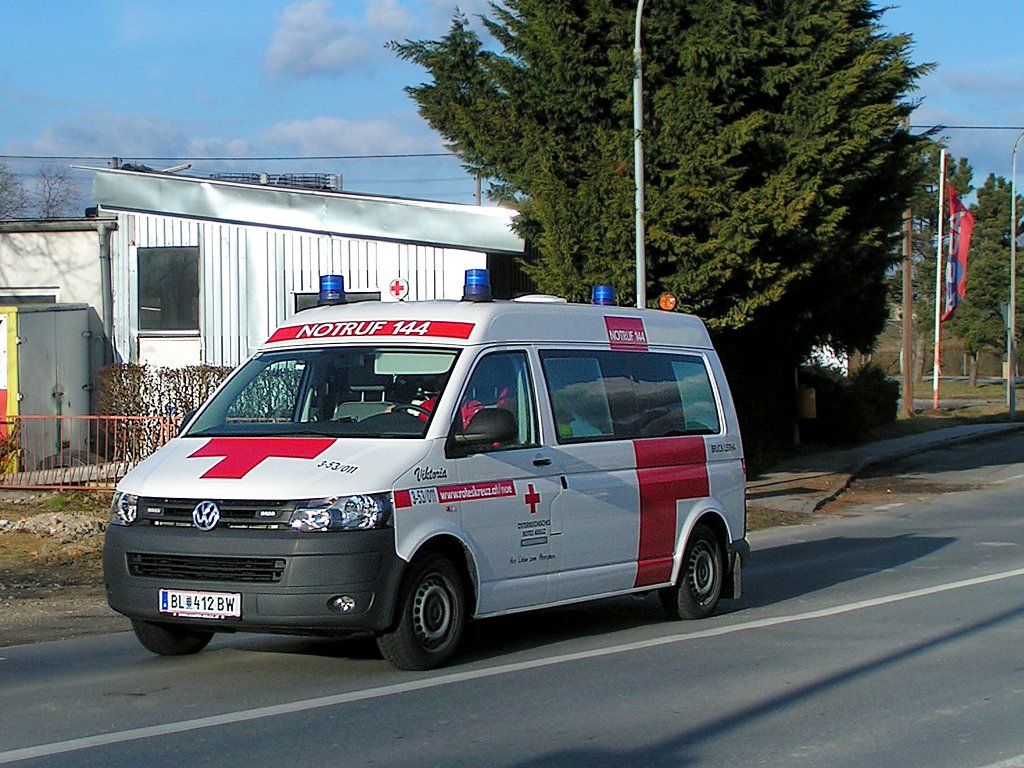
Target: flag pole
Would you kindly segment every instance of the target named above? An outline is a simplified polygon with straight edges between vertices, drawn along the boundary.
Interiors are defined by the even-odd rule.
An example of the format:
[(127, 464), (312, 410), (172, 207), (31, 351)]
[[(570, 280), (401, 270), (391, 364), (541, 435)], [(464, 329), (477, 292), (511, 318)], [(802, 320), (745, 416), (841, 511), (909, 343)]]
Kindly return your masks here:
[(933, 409), (938, 410), (939, 406), (939, 385), (940, 363), (941, 358), (940, 349), (941, 306), (942, 302), (942, 245), (945, 203), (944, 205), (946, 161), (946, 149), (941, 149), (940, 154), (940, 164), (938, 204), (938, 215), (936, 253), (935, 321), (934, 355), (933, 364)]

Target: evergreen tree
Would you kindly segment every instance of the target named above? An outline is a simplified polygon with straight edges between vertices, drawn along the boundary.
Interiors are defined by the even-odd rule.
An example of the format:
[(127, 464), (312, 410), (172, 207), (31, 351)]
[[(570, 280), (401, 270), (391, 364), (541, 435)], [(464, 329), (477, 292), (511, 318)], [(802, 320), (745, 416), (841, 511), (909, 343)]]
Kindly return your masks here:
[[(917, 183), (919, 140), (899, 127), (912, 108), (904, 99), (924, 70), (908, 61), (908, 36), (887, 34), (870, 0), (661, 0), (650, 4), (643, 22), (648, 294), (673, 291), (684, 308), (701, 315), (733, 355), (737, 378), (764, 379), (768, 368), (791, 383), (792, 369), (816, 343), (869, 349), (886, 318), (885, 275), (898, 254), (895, 246), (903, 210)], [(424, 67), (433, 80), (408, 89), (423, 116), (473, 171), (493, 180), (493, 196), (520, 208), (518, 227), (540, 256), (531, 273), (542, 289), (580, 300), (595, 282), (613, 282), (625, 304), (633, 294), (632, 55), (635, 3), (631, 0), (507, 0), (480, 20), (500, 50), (489, 50), (464, 16), (457, 15), (443, 39), (393, 44), (399, 55)]]

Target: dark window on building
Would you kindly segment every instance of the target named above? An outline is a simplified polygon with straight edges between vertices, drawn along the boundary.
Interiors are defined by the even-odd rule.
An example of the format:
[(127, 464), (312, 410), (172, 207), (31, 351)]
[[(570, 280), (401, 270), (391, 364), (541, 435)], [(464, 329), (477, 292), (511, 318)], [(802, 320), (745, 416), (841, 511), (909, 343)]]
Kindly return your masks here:
[(139, 318), (140, 331), (195, 331), (199, 329), (199, 247), (168, 247), (164, 248), (138, 248)]
[(57, 297), (56, 293), (18, 293), (14, 294), (0, 293), (0, 306), (46, 304), (53, 304), (57, 302)]

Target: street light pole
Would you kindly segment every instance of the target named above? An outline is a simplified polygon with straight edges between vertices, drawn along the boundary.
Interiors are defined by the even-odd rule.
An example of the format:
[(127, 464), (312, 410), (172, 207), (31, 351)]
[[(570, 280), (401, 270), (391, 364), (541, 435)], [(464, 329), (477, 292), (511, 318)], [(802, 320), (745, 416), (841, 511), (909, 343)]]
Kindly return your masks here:
[(1007, 398), (1008, 410), (1012, 419), (1015, 415), (1016, 405), (1015, 387), (1016, 383), (1015, 371), (1016, 355), (1016, 252), (1017, 248), (1016, 175), (1016, 161), (1018, 148), (1024, 136), (1023, 132), (1017, 137), (1013, 147), (1011, 158), (1011, 216), (1010, 283), (1010, 292), (1008, 308), (1007, 373)]
[(646, 272), (645, 231), (644, 168), (642, 136), (643, 132), (641, 21), (645, 0), (638, 0), (635, 19), (635, 40), (633, 52), (633, 113), (634, 147), (635, 213), (636, 304), (637, 308), (644, 308), (646, 304)]

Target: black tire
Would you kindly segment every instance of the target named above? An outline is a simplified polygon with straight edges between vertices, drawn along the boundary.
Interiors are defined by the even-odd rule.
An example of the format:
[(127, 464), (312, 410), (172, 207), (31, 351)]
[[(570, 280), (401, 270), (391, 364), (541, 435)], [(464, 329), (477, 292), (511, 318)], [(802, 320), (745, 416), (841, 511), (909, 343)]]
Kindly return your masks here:
[(138, 619), (131, 620), (134, 633), (139, 641), (147, 650), (159, 655), (171, 656), (195, 654), (204, 649), (213, 637), (214, 632)]
[(428, 554), (413, 561), (404, 579), (394, 628), (377, 638), (377, 645), (385, 659), (401, 670), (429, 670), (445, 665), (456, 652), (464, 631), (466, 620), (466, 603), (464, 581), (460, 572), (448, 559), (438, 554)]
[(658, 591), (662, 604), (669, 617), (675, 619), (704, 619), (713, 612), (721, 595), (723, 580), (723, 560), (719, 541), (712, 529), (700, 522), (694, 528), (686, 545), (678, 584)]

